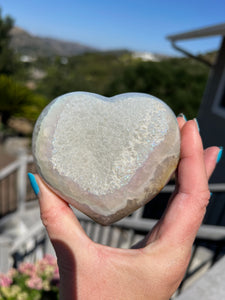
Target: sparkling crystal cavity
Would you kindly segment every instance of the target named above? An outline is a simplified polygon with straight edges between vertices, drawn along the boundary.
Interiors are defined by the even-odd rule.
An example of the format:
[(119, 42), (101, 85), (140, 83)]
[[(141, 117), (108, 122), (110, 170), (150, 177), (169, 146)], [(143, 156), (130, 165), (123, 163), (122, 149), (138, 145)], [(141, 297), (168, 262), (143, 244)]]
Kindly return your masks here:
[(105, 225), (111, 224), (129, 214), (152, 199), (164, 186), (176, 168), (179, 159), (180, 147), (180, 134), (175, 115), (169, 107), (162, 101), (150, 95), (138, 93), (129, 93), (107, 98), (95, 94), (83, 92), (75, 92), (66, 94), (55, 99), (43, 110), (36, 123), (33, 134), (33, 153), (38, 172), (49, 186), (58, 194), (72, 205), (86, 214), (99, 223)]

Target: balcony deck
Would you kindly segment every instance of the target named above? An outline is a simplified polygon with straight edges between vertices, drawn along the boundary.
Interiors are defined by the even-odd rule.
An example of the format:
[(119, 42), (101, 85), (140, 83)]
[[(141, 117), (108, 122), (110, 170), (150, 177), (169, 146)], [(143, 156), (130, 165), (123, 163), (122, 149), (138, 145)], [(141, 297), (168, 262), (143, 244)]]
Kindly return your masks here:
[[(0, 190), (2, 217), (0, 220), (0, 272), (5, 272), (12, 266), (17, 266), (22, 261), (33, 261), (41, 257), (46, 253), (54, 254), (51, 244), (48, 239), (45, 229), (40, 221), (38, 202), (27, 181), (27, 171), (34, 172), (33, 161), (32, 157), (24, 155), (17, 160), (8, 165), (0, 171)], [(202, 281), (196, 282), (197, 279), (204, 280), (211, 274), (208, 270), (215, 264), (212, 271), (220, 265), (221, 259), (225, 252), (225, 227), (207, 224), (203, 224), (200, 228), (195, 242), (193, 248), (192, 258), (186, 274), (182, 283), (173, 298), (186, 299), (191, 298), (180, 298), (185, 296), (186, 292), (197, 294), (195, 284), (201, 284)], [(130, 216), (110, 226), (103, 227), (95, 223), (90, 219), (78, 211), (74, 210), (84, 229), (91, 239), (96, 242), (114, 247), (123, 248), (128, 248), (133, 244), (140, 240), (147, 232), (153, 228), (157, 220), (143, 217), (145, 207), (142, 207)], [(211, 190), (222, 195), (224, 200), (225, 188), (224, 184), (210, 185)], [(168, 185), (163, 189), (162, 193), (169, 193), (173, 191), (174, 185)], [(220, 207), (220, 216), (216, 216), (222, 220), (221, 215), (224, 217), (225, 206)], [(10, 199), (15, 202), (14, 205), (5, 203)], [(210, 216), (210, 212), (208, 212), (208, 219)], [(202, 299), (197, 297), (191, 299)], [(219, 265), (215, 263), (219, 260)], [(214, 300), (219, 298), (209, 298)], [(13, 192), (9, 193), (13, 188)]]

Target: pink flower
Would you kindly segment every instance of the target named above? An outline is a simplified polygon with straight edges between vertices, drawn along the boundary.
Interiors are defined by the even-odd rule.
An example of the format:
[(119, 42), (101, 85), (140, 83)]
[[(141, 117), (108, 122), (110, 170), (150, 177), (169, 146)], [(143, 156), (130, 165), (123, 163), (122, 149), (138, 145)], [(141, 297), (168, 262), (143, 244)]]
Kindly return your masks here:
[(18, 271), (14, 268), (12, 268), (8, 271), (7, 276), (12, 279), (18, 274)]
[(54, 271), (53, 278), (55, 280), (59, 280), (60, 278), (58, 266), (57, 269), (56, 267)]
[(53, 266), (57, 265), (57, 261), (55, 257), (51, 255), (47, 254), (46, 254), (42, 260), (46, 262), (47, 262), (48, 265), (53, 265)]
[(31, 276), (33, 276), (34, 275), (36, 270), (35, 266), (31, 263), (27, 262), (24, 262), (20, 264), (18, 269), (20, 273), (25, 274)]
[(30, 288), (38, 290), (41, 290), (43, 287), (43, 283), (41, 278), (36, 276), (34, 276), (30, 277), (30, 278), (26, 280), (26, 285)]
[(40, 275), (38, 276), (43, 276), (49, 279), (49, 280), (54, 279), (58, 279), (59, 277), (58, 273), (59, 274), (57, 262), (56, 258), (50, 255), (45, 255), (43, 259), (37, 262), (36, 267), (36, 274)]
[(4, 274), (0, 274), (0, 286), (5, 287), (9, 287), (12, 283), (12, 279), (6, 275)]

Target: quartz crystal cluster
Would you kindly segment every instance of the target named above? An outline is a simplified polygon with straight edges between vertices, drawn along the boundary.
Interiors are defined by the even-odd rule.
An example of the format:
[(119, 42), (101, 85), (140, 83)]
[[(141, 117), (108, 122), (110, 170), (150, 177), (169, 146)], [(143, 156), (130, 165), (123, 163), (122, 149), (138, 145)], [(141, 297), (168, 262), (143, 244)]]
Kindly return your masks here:
[(104, 225), (108, 225), (128, 215), (149, 201), (163, 188), (176, 168), (179, 159), (180, 149), (180, 133), (176, 118), (171, 109), (162, 101), (150, 95), (139, 93), (128, 93), (108, 98), (95, 94), (84, 92), (75, 92), (66, 94), (55, 99), (43, 110), (36, 123), (33, 134), (33, 153), (38, 172), (44, 180), (53, 190), (70, 204), (89, 216), (97, 222)]

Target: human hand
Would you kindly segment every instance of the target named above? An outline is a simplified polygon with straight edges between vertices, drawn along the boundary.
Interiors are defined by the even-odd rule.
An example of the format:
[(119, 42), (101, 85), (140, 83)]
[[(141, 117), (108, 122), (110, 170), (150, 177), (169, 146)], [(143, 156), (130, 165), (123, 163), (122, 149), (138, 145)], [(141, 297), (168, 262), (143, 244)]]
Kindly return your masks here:
[(190, 259), (192, 246), (195, 238), (204, 216), (210, 195), (208, 188), (208, 180), (215, 167), (218, 154), (220, 150), (218, 147), (210, 147), (204, 151), (196, 122), (192, 120), (187, 122), (180, 116), (178, 120), (181, 132), (181, 158), (177, 169), (176, 188), (169, 202), (166, 212), (153, 229), (145, 238), (132, 249), (117, 249), (95, 243), (87, 236), (69, 205), (49, 189), (39, 176), (35, 175), (36, 180), (40, 190), (38, 194), (40, 203), (41, 217), (56, 252), (60, 274), (60, 299), (103, 300), (140, 300), (148, 299), (159, 300), (164, 299), (168, 300), (178, 287), (183, 278)]

